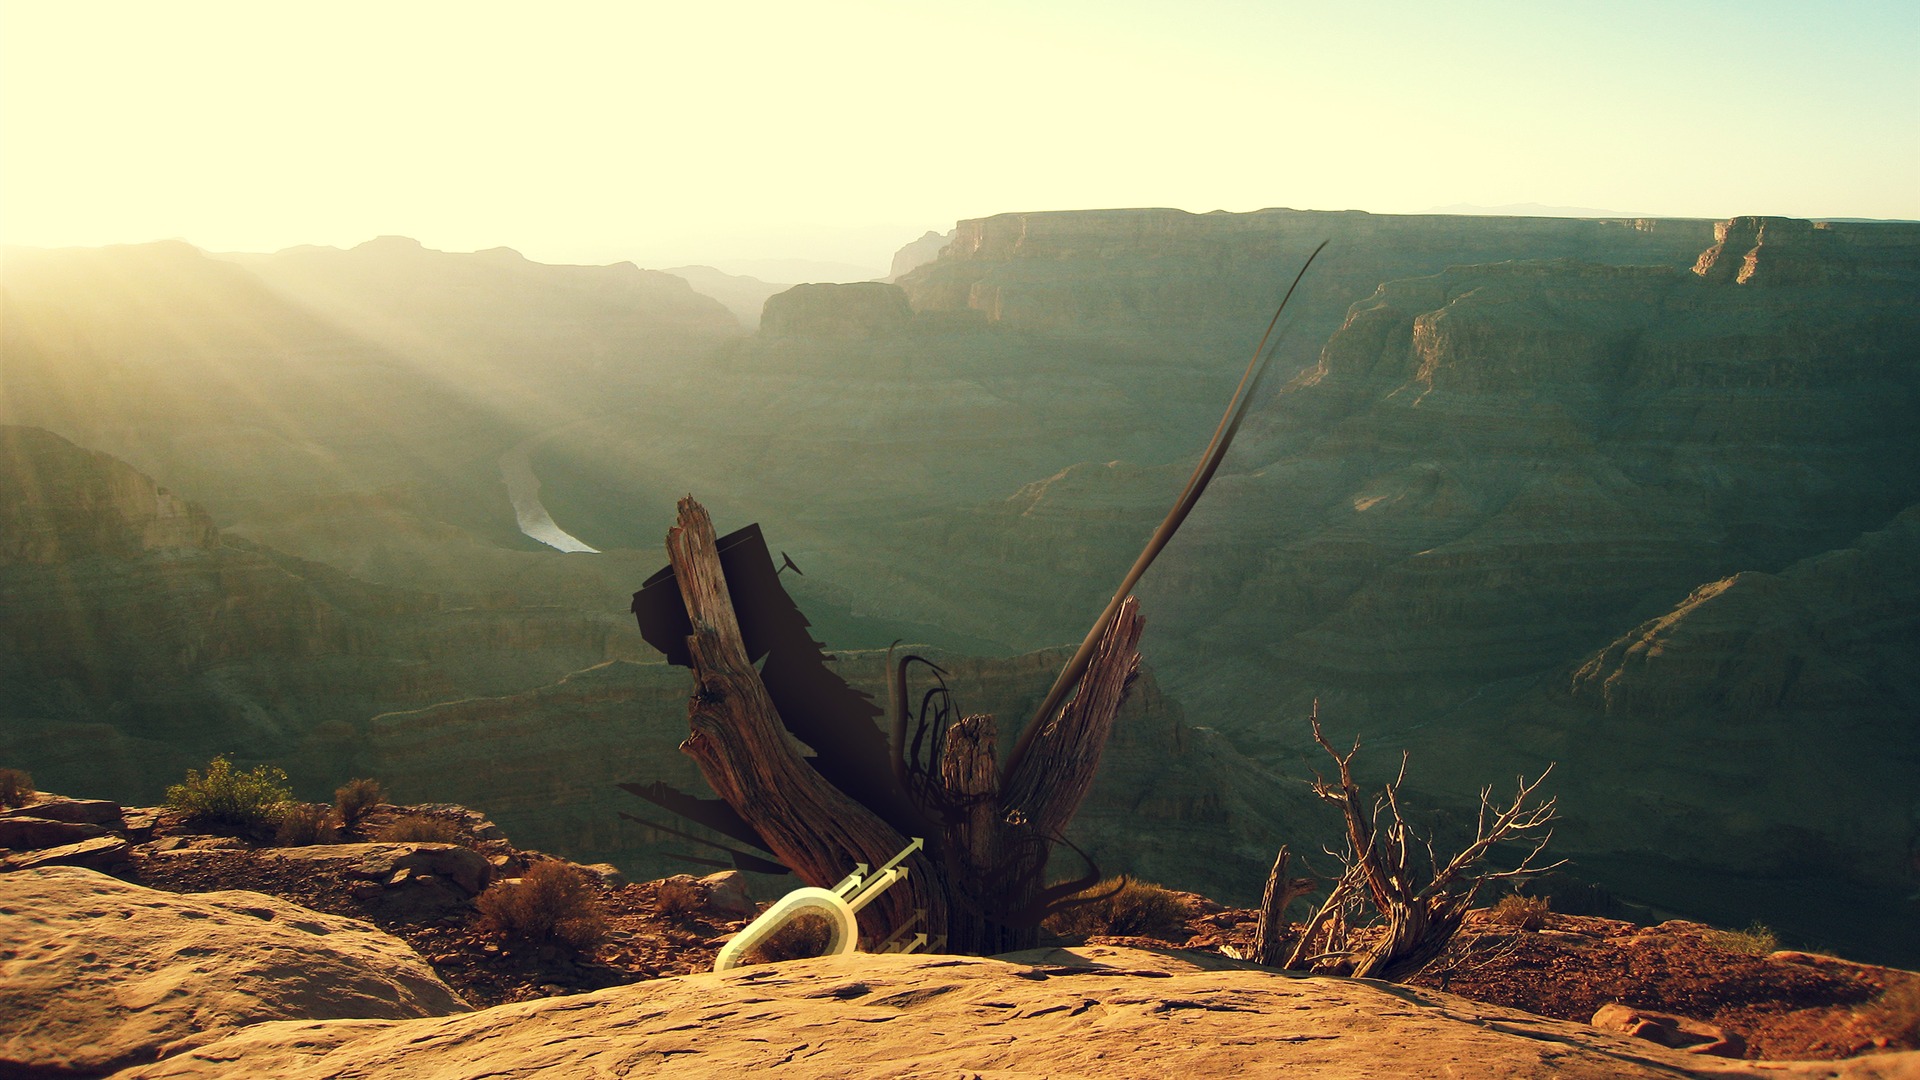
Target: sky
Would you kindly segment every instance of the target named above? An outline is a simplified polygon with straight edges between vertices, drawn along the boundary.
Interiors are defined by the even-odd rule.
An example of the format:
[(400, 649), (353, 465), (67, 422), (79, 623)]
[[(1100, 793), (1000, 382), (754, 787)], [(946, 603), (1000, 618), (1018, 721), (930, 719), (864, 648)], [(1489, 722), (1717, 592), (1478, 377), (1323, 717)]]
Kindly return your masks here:
[(1270, 206), (1415, 214), (1443, 206), (1533, 203), (1655, 215), (1920, 218), (1920, 3), (1690, 0), (1508, 3), (1077, 2), (1001, 2), (559, 3), (107, 3), (0, 0), (0, 242), (71, 247), (179, 237), (210, 251), (269, 251), (297, 244), (353, 245), (380, 234), (403, 234), (445, 251), (510, 246), (539, 261), (740, 267), (755, 259), (808, 259), (885, 269), (894, 250), (930, 229), (1001, 212), (1144, 206), (1247, 211)]

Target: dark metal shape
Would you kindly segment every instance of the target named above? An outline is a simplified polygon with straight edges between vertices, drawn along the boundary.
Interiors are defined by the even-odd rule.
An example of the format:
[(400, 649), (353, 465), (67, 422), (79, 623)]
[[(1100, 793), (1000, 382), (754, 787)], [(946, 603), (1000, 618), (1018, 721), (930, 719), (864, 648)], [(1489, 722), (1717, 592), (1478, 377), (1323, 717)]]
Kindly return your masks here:
[(771, 853), (771, 848), (751, 825), (747, 822), (728, 803), (718, 799), (703, 799), (681, 792), (660, 780), (650, 784), (622, 783), (619, 787), (683, 818), (697, 823), (733, 839), (749, 844), (758, 850)]
[[(786, 730), (816, 752), (808, 761), (824, 778), (906, 836), (923, 836), (932, 847), (936, 834), (896, 780), (887, 741), (878, 724), (881, 711), (868, 695), (855, 690), (825, 665), (831, 658), (809, 632), (810, 624), (785, 591), (758, 524), (752, 524), (716, 540), (719, 559), (750, 661), (766, 660), (759, 673)], [(645, 640), (676, 666), (693, 666), (686, 642), (693, 630), (671, 565), (648, 578), (631, 605)]]
[(670, 856), (679, 860), (724, 867), (729, 866), (743, 870), (772, 874), (786, 874), (791, 869), (780, 863), (727, 846), (675, 827), (661, 824), (620, 810), (618, 817), (675, 835), (713, 849), (725, 852), (731, 857), (731, 862), (725, 862), (681, 854)]

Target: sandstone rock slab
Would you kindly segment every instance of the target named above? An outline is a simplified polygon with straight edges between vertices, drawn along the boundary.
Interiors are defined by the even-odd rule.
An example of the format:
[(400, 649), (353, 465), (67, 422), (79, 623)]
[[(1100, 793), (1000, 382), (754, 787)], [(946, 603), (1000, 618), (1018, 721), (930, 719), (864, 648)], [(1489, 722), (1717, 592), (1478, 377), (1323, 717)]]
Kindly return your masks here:
[(124, 826), (122, 806), (109, 800), (73, 798), (43, 795), (40, 801), (25, 806), (0, 811), (0, 818), (33, 817), (47, 820), (98, 825), (110, 829), (118, 829)]
[(475, 1076), (633, 1076), (916, 1077), (1086, 1078), (1179, 1076), (1186, 1080), (1286, 1076), (1326, 1078), (1482, 1076), (1587, 1078), (1848, 1076), (1855, 1080), (1892, 1077), (1920, 1062), (1920, 1055), (1888, 1055), (1863, 1072), (1846, 1063), (1754, 1067), (1688, 1055), (1587, 1027), (1478, 1004), (1451, 995), (1357, 980), (1290, 976), (1219, 958), (1196, 964), (1154, 951), (1107, 948), (1066, 950), (1001, 959), (930, 955), (850, 955), (654, 981), (577, 996), (513, 1004), (463, 1016), (392, 1022), (272, 1022), (199, 1042), (165, 1061), (126, 1069), (117, 1080), (225, 1076), (240, 1067), (256, 1078)]
[(95, 870), (105, 870), (128, 862), (130, 845), (121, 836), (103, 835), (71, 843), (42, 849), (15, 853), (0, 861), (0, 871), (19, 871), (39, 867), (82, 867)]
[(314, 912), (275, 898), (244, 891), (180, 895), (143, 888), (83, 868), (32, 868), (0, 877), (0, 1075), (93, 1074), (155, 1057), (169, 1043), (214, 1029), (269, 1020), (420, 1017), (467, 1011), (468, 1006), (402, 941), (357, 921)]
[(0, 847), (18, 850), (33, 850), (70, 844), (105, 835), (107, 830), (95, 824), (70, 822), (30, 816), (0, 818)]
[(478, 894), (492, 878), (492, 867), (487, 858), (472, 849), (453, 844), (408, 842), (320, 845), (286, 848), (262, 849), (256, 853), (262, 858), (311, 863), (318, 869), (349, 878), (375, 880), (396, 886), (416, 877), (429, 875), (455, 883), (469, 895)]

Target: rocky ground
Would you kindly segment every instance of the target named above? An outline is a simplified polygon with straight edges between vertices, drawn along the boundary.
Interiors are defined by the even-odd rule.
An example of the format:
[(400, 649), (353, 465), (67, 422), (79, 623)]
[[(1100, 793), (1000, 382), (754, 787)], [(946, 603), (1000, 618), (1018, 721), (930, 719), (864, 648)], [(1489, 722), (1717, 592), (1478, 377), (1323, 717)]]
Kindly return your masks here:
[[(734, 873), (627, 884), (610, 866), (584, 868), (607, 921), (602, 941), (586, 949), (505, 940), (486, 929), (472, 900), (492, 880), (518, 876), (544, 855), (519, 849), (481, 814), (452, 805), (379, 806), (337, 843), (292, 848), (190, 825), (166, 810), (124, 810), (109, 803), (54, 798), (0, 815), (1, 871), (77, 863), (156, 890), (187, 895), (241, 889), (371, 924), (409, 943), (444, 982), (477, 1007), (575, 995), (598, 989), (708, 971), (720, 945), (759, 910)], [(1767, 1060), (1833, 1060), (1920, 1047), (1920, 974), (1799, 952), (1771, 951), (1765, 939), (1679, 921), (1644, 927), (1616, 920), (1552, 914), (1536, 929), (1515, 928), (1484, 909), (1471, 914), (1453, 949), (1411, 986), (1702, 1053)], [(1141, 949), (1201, 968), (1249, 951), (1256, 915), (1183, 892), (1185, 930), (1154, 938), (1114, 937), (1051, 941), (1049, 947)], [(431, 818), (452, 830), (453, 843), (367, 842), (405, 816)], [(0, 942), (0, 962), (20, 957), (20, 943)]]

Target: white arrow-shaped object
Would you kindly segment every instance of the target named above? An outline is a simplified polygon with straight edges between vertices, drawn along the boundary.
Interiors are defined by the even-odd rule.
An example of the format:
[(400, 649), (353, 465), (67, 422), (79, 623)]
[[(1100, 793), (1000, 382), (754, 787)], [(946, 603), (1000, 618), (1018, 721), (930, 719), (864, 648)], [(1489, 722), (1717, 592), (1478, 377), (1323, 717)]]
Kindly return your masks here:
[(908, 845), (880, 868), (881, 873), (889, 870), (901, 863), (904, 859), (914, 852), (924, 847), (924, 839), (919, 837), (913, 837)]
[(876, 952), (883, 952), (902, 951), (901, 940), (905, 934), (926, 917), (926, 908), (916, 908), (912, 916), (896, 929), (892, 935), (877, 948)]
[(856, 863), (855, 870), (829, 890), (844, 898), (858, 888), (868, 873), (868, 863)]
[(859, 885), (856, 892), (847, 898), (848, 905), (857, 913), (894, 884), (907, 877), (909, 868), (900, 864), (911, 854), (924, 846), (923, 838), (913, 837), (911, 842), (870, 878)]

